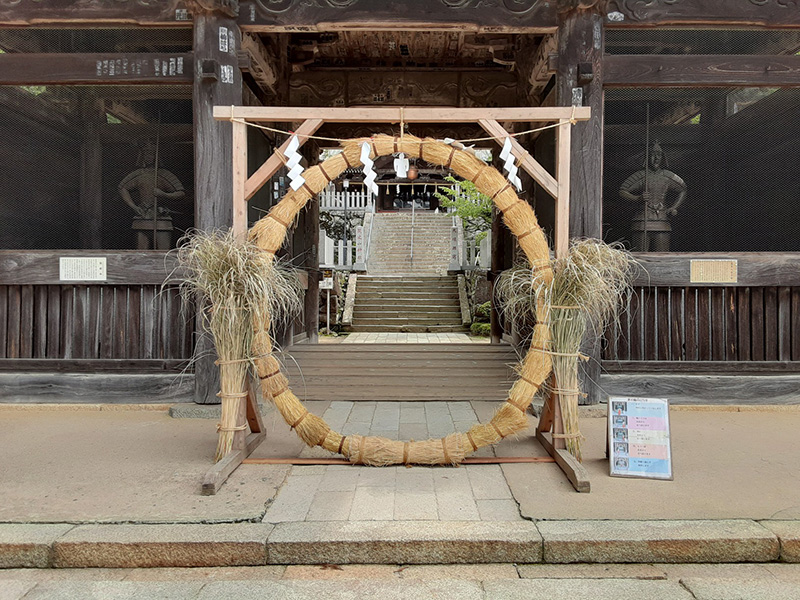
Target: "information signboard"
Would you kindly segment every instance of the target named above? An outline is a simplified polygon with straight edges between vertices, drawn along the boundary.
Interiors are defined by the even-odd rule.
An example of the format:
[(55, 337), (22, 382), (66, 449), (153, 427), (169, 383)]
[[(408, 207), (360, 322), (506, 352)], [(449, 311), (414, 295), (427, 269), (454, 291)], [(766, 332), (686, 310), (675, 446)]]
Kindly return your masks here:
[(611, 476), (650, 478), (672, 480), (673, 475), (672, 467), (668, 400), (655, 398), (640, 398), (610, 397), (608, 407), (608, 428), (610, 471)]
[(321, 290), (332, 290), (334, 286), (333, 285), (333, 271), (328, 269), (322, 269), (322, 277), (319, 288)]

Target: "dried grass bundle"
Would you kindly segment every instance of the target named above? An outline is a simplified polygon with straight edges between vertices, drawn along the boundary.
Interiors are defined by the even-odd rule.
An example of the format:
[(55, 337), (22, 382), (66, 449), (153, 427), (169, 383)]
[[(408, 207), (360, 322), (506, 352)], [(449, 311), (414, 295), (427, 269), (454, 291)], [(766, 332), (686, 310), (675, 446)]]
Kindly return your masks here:
[[(567, 256), (555, 261), (552, 281), (548, 282), (535, 270), (520, 265), (501, 274), (496, 288), (505, 312), (512, 320), (523, 321), (532, 316), (538, 317), (532, 348), (543, 348), (541, 354), (549, 356), (556, 382), (554, 392), (558, 395), (564, 426), (567, 450), (581, 460), (581, 439), (578, 424), (578, 398), (580, 393), (577, 367), (580, 347), (590, 327), (597, 335), (603, 331), (610, 319), (615, 318), (620, 302), (630, 284), (633, 260), (629, 253), (619, 247), (606, 244), (598, 240), (574, 240)], [(525, 376), (529, 356), (518, 370)], [(549, 337), (537, 332), (537, 328), (549, 328)], [(536, 346), (548, 338), (550, 344)]]
[(293, 271), (273, 261), (271, 256), (262, 252), (251, 242), (238, 240), (229, 232), (194, 232), (185, 238), (178, 251), (178, 261), (185, 273), (181, 283), (182, 294), (192, 299), (199, 297), (198, 304), (204, 328), (212, 334), (219, 359), (221, 386), (222, 414), (215, 460), (219, 460), (230, 452), (235, 432), (246, 427), (246, 423), (237, 423), (238, 408), (246, 394), (246, 382), (249, 369), (254, 364), (253, 351), (258, 336), (268, 335), (268, 324), (282, 323), (294, 317), (300, 310), (299, 281)]

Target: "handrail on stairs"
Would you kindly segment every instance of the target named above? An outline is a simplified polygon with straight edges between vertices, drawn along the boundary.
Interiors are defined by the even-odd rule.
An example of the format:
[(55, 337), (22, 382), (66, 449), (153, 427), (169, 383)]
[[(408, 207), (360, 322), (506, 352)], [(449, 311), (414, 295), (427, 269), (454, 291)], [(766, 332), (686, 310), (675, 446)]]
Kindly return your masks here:
[(415, 221), (415, 203), (412, 197), (412, 203), (411, 201), (412, 209), (411, 232), (410, 259), (411, 265), (413, 265), (414, 251), (414, 243)]

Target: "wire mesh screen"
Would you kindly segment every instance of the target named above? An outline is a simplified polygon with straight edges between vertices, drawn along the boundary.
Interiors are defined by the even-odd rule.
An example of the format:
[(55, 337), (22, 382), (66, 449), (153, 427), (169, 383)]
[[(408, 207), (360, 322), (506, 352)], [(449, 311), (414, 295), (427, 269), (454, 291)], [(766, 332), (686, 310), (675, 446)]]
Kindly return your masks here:
[(7, 52), (38, 53), (111, 53), (140, 52), (190, 52), (192, 48), (192, 28), (59, 28), (5, 29), (0, 31), (0, 50)]
[(191, 88), (166, 86), (0, 86), (0, 154), (3, 158), (5, 176), (0, 179), (0, 249), (154, 249), (167, 249), (173, 247), (182, 232), (193, 226), (193, 161)]
[[(169, 249), (193, 222), (192, 90), (190, 85), (0, 85), (0, 154), (3, 160), (3, 175), (0, 179), (0, 249)], [(10, 54), (45, 53), (145, 53), (190, 52), (192, 47), (192, 29), (97, 28), (93, 29), (0, 29), (0, 52)]]
[(800, 31), (782, 30), (774, 30), (688, 29), (610, 29), (606, 31), (605, 46), (605, 53), (616, 55), (626, 54), (709, 55), (778, 55), (795, 54), (800, 48)]
[(634, 251), (734, 252), (738, 251), (800, 251), (800, 146), (797, 142), (800, 131), (800, 88), (664, 88), (656, 89), (607, 89), (605, 97), (604, 138), (604, 236), (607, 241), (621, 241)]

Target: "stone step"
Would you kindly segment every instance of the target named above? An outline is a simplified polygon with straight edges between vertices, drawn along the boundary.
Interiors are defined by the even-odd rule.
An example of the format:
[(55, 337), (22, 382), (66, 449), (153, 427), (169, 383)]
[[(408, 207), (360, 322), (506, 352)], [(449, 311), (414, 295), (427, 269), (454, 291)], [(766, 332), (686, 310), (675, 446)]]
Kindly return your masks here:
[[(414, 305), (404, 306), (402, 309), (404, 313), (446, 313), (453, 312), (461, 314), (460, 305), (456, 302), (452, 300), (450, 301), (444, 301), (440, 303), (429, 303), (418, 305)], [(387, 306), (383, 303), (361, 302), (355, 302), (354, 310), (358, 311), (379, 312), (397, 312), (398, 308), (391, 306)]]
[(438, 315), (431, 316), (425, 315), (401, 316), (397, 316), (397, 313), (388, 313), (376, 317), (360, 316), (354, 315), (353, 322), (353, 326), (384, 325), (417, 325), (421, 326), (436, 325), (461, 325), (462, 321), (460, 315), (451, 317)]
[(384, 292), (376, 291), (367, 291), (361, 292), (356, 287), (356, 303), (361, 299), (373, 300), (382, 298), (388, 302), (412, 302), (416, 303), (420, 301), (458, 299), (458, 292), (450, 292), (446, 291), (436, 292), (407, 292), (395, 290), (388, 290)]
[(379, 283), (375, 282), (371, 283), (366, 283), (357, 282), (357, 292), (368, 291), (378, 292), (395, 290), (399, 292), (415, 292), (438, 291), (457, 291), (457, 285), (451, 282), (431, 283), (403, 283), (402, 285), (387, 283)]
[[(524, 521), (295, 521), (279, 523), (163, 524), (0, 524), (0, 554), (4, 568), (121, 568), (257, 566), (271, 564), (363, 564), (548, 563), (553, 564), (594, 563), (684, 564), (691, 563), (750, 563), (797, 562), (797, 522), (757, 521), (746, 519), (719, 520), (668, 520), (636, 521), (614, 520)], [(599, 580), (592, 580), (591, 587), (576, 595), (559, 595), (563, 582), (535, 598), (573, 597), (652, 598), (647, 592), (598, 594)], [(533, 598), (530, 590), (493, 594), (489, 588), (470, 597), (458, 592), (457, 581), (449, 581), (449, 589), (436, 597), (461, 597)], [(152, 593), (131, 594), (131, 588), (112, 589), (111, 583), (102, 585), (103, 597), (164, 597), (163, 582)], [(86, 597), (91, 583), (88, 579), (67, 595), (39, 595), (35, 597)], [(246, 597), (278, 597), (286, 593), (283, 588)], [(416, 595), (391, 594), (386, 597), (432, 597), (429, 588)], [(210, 590), (211, 582), (204, 598), (229, 597), (218, 589)], [(675, 594), (656, 597), (691, 598)], [(376, 590), (365, 587), (367, 596)], [(734, 597), (729, 593), (713, 597)], [(174, 597), (189, 597), (184, 592)]]
[(461, 325), (383, 325), (360, 325), (354, 324), (346, 329), (353, 332), (400, 333), (462, 333), (469, 330)]

